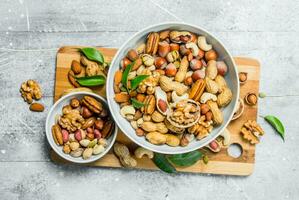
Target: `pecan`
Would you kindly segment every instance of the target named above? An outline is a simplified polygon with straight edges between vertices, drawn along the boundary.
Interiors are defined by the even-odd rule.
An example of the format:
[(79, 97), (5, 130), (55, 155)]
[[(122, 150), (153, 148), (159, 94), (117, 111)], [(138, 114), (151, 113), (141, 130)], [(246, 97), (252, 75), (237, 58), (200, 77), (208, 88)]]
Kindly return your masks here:
[(157, 51), (158, 47), (159, 39), (159, 34), (155, 32), (153, 32), (149, 34), (147, 39), (146, 48), (146, 53), (148, 54), (155, 55)]
[(143, 103), (146, 104), (142, 107), (142, 111), (147, 114), (152, 114), (155, 110), (156, 105), (154, 104), (156, 104), (156, 100), (154, 95), (150, 95), (146, 96), (146, 97)]

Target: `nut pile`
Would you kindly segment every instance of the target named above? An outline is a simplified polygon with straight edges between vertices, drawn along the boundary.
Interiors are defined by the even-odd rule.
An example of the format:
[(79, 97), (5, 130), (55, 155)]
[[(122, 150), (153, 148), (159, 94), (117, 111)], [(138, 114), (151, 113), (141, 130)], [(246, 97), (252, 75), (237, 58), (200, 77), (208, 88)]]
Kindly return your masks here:
[(73, 157), (81, 157), (81, 155), (83, 159), (89, 159), (92, 155), (96, 155), (102, 153), (105, 149), (107, 145), (107, 139), (113, 131), (114, 127), (114, 122), (110, 118), (107, 110), (103, 107), (102, 103), (98, 101), (94, 98), (90, 96), (85, 96), (80, 100), (76, 98), (71, 99), (70, 103), (64, 106), (62, 110), (62, 115), (58, 116), (56, 122), (52, 127), (52, 132), (53, 138), (56, 144), (63, 147), (63, 153), (69, 154)]
[[(218, 54), (207, 41), (205, 36), (197, 35), (188, 31), (166, 30), (149, 33), (145, 42), (134, 49), (130, 49), (120, 63), (120, 69), (115, 73), (114, 82), (115, 101), (120, 104), (120, 111), (122, 116), (128, 120), (136, 131), (137, 136), (144, 136), (150, 143), (158, 145), (166, 144), (170, 146), (186, 146), (195, 138), (199, 140), (207, 136), (212, 130), (214, 126), (220, 126), (223, 122), (223, 115), (221, 109), (228, 105), (232, 99), (233, 95), (224, 78), (228, 69), (226, 64), (218, 58)], [(148, 76), (137, 86), (136, 90), (130, 86), (135, 84), (133, 79), (141, 75)], [(124, 73), (129, 65), (131, 69), (128, 74)], [(136, 106), (136, 101), (138, 101), (141, 106)], [(124, 85), (124, 78), (128, 83)]]
[(34, 80), (27, 80), (21, 84), (20, 91), (21, 95), (26, 102), (31, 105), (30, 106), (29, 109), (32, 111), (37, 112), (41, 112), (44, 110), (44, 106), (42, 104), (38, 103), (33, 103), (33, 100), (40, 100), (42, 97), (42, 92), (40, 87), (38, 83)]

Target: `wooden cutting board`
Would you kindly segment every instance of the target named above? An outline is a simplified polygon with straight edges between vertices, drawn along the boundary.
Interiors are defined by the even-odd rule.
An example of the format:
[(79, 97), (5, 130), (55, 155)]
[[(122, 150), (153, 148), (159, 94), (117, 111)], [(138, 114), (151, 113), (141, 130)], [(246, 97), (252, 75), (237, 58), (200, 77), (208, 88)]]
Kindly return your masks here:
[[(244, 122), (250, 119), (256, 120), (257, 114), (257, 106), (245, 106), (244, 114), (237, 120), (230, 122), (228, 128), (231, 134), (231, 139), (230, 144), (239, 144), (242, 148), (242, 154), (237, 158), (231, 157), (228, 153), (228, 147), (223, 147), (220, 152), (214, 153), (207, 150), (203, 150), (209, 158), (209, 161), (207, 165), (200, 161), (192, 166), (183, 168), (179, 167), (176, 170), (183, 172), (220, 174), (233, 175), (239, 175), (244, 176), (249, 175), (253, 172), (255, 159), (255, 146), (243, 140), (240, 134), (240, 129)], [(55, 90), (54, 101), (58, 100), (60, 96), (65, 89), (72, 88), (72, 85), (68, 82), (67, 74), (70, 68), (72, 60), (79, 60), (80, 55), (77, 49), (80, 46), (67, 46), (59, 49), (57, 56)], [(234, 57), (239, 71), (246, 72), (248, 73), (248, 80), (246, 84), (241, 86), (240, 97), (243, 98), (249, 91), (258, 94), (259, 90), (260, 65), (258, 61), (250, 58), (240, 57)], [(109, 167), (122, 168), (117, 157), (111, 151), (101, 159), (97, 161), (86, 165), (88, 166), (101, 167)], [(139, 160), (136, 168), (140, 169), (159, 170), (150, 159), (144, 158)], [(117, 141), (124, 143), (129, 146), (131, 153), (137, 146), (130, 140), (119, 130)], [(107, 48), (98, 48), (104, 55), (107, 62), (111, 61), (117, 49)], [(60, 157), (51, 149), (51, 157), (54, 162), (59, 163), (70, 163)], [(95, 92), (105, 97), (105, 90), (104, 86), (99, 88), (93, 88)]]

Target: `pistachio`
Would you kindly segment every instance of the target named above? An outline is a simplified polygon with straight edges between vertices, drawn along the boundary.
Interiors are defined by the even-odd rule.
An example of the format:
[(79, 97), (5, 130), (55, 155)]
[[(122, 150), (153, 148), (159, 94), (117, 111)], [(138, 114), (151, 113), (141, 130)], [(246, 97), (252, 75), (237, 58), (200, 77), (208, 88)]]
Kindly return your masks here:
[(81, 156), (83, 152), (83, 148), (77, 148), (76, 150), (72, 150), (70, 153), (71, 156), (74, 157), (80, 157)]
[(82, 159), (86, 159), (85, 160), (90, 158), (92, 156), (93, 150), (92, 148), (86, 148), (83, 152), (82, 157), (84, 158)]
[(93, 148), (93, 152), (91, 152), (95, 155), (97, 155), (105, 151), (105, 150), (104, 146), (100, 145), (98, 145), (96, 144)]
[(152, 66), (154, 63), (154, 59), (151, 55), (147, 54), (143, 54), (141, 57), (143, 64), (148, 67)]

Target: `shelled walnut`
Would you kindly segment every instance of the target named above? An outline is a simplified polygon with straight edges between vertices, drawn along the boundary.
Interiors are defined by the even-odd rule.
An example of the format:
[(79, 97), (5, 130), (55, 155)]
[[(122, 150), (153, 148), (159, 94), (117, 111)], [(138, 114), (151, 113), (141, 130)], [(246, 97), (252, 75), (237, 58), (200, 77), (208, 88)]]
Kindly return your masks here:
[(263, 135), (264, 135), (264, 131), (261, 127), (256, 121), (252, 120), (248, 120), (243, 126), (241, 129), (241, 134), (242, 134), (244, 139), (249, 141), (252, 144), (258, 144), (259, 142), (259, 137)]
[(38, 83), (34, 80), (30, 80), (23, 82), (20, 89), (21, 94), (24, 100), (29, 104), (31, 104), (33, 101), (33, 99), (37, 100), (41, 99), (42, 95), (42, 92), (40, 87)]

